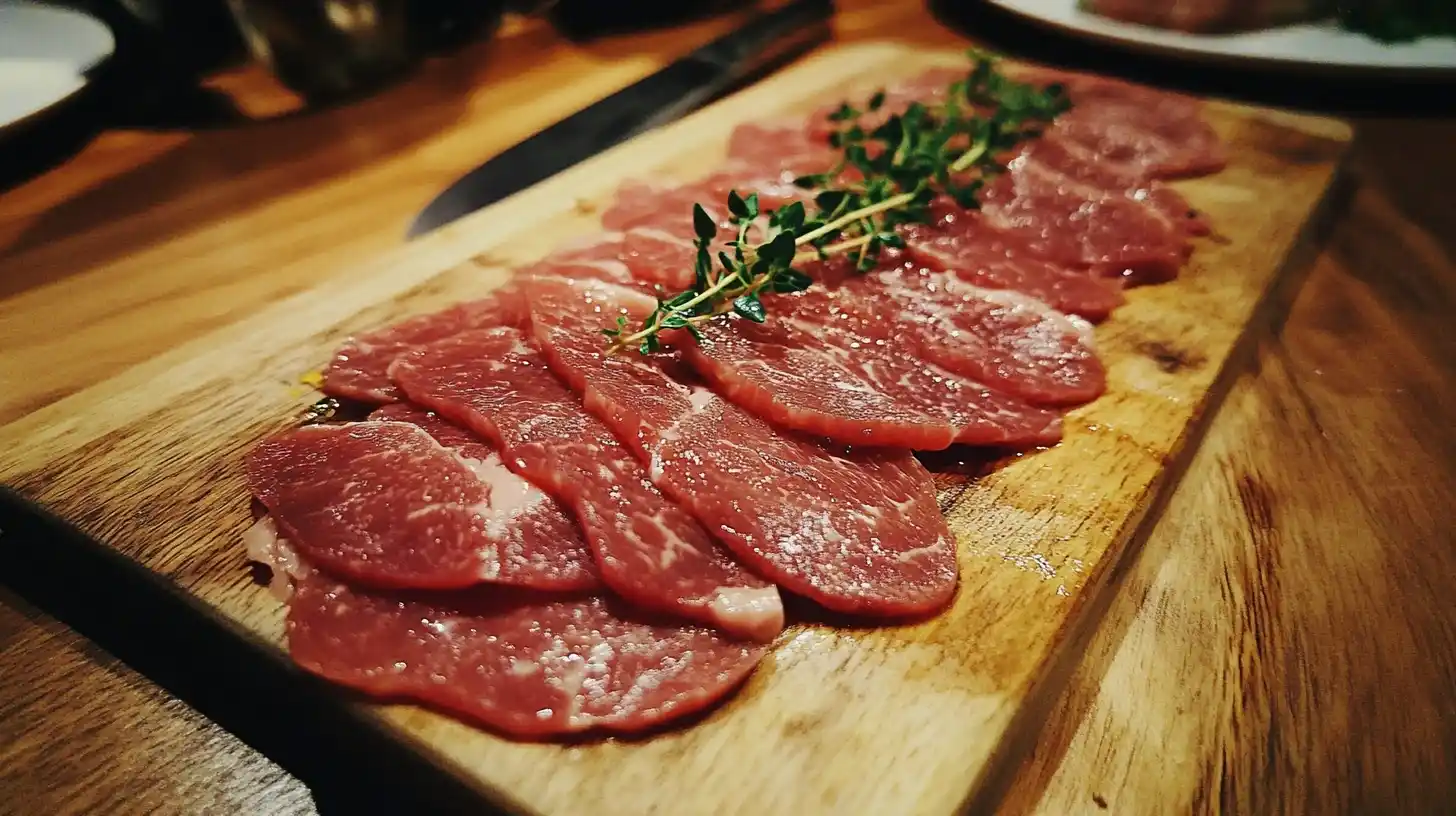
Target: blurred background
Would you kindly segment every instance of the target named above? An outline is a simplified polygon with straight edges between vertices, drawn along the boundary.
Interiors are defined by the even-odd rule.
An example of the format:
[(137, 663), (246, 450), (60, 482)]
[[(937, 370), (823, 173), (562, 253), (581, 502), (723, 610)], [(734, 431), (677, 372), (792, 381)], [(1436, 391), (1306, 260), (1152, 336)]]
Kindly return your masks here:
[[(296, 141), (298, 154), (308, 153), (333, 128), (377, 118), (363, 110), (321, 123), (315, 114), (340, 107), (430, 105), (441, 109), (427, 118), (442, 127), (485, 89), (510, 83), (538, 50), (570, 43), (595, 66), (588, 69), (608, 87), (607, 73), (651, 51), (688, 50), (760, 9), (784, 2), (623, 0), (606, 4), (596, 0), (0, 0), (0, 60), (0, 111), (0, 190), (9, 189), (67, 160), (103, 131), (196, 132), (221, 129), (260, 138)], [(1174, 47), (1141, 48), (1053, 25), (1016, 11), (1055, 5), (1037, 0), (921, 0), (945, 28), (1010, 54), (1068, 68), (1092, 70), (1205, 94), (1334, 114), (1423, 115), (1456, 109), (1455, 73), (1352, 72), (1337, 64), (1197, 59), (1176, 47), (1183, 34), (1167, 27), (1145, 29)], [(32, 105), (19, 104), (16, 83), (28, 82), (5, 59), (5, 49), (52, 51), (75, 75), (59, 88), (20, 88), (40, 95)], [(406, 144), (377, 129), (367, 139), (373, 150), (395, 150)], [(301, 117), (313, 119), (314, 126), (292, 130), (256, 126)], [(854, 35), (896, 38), (892, 27)], [(429, 136), (423, 130), (399, 135), (415, 141)], [(595, 81), (579, 75), (571, 81), (584, 89)], [(402, 96), (389, 90), (400, 84), (412, 88)], [(1179, 7), (1215, 7), (1220, 3), (1191, 3)], [(1077, 0), (1056, 0), (1070, 10)]]

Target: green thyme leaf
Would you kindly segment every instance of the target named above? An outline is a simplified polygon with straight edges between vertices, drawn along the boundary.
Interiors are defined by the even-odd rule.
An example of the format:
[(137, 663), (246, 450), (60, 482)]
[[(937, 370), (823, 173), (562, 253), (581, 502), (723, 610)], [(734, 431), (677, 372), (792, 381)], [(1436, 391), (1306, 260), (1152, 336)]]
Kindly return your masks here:
[(766, 315), (763, 305), (755, 293), (736, 297), (733, 302), (733, 309), (739, 316), (756, 323), (765, 323)]
[(807, 275), (795, 269), (786, 267), (778, 272), (774, 277), (771, 287), (772, 291), (779, 293), (791, 293), (805, 290), (812, 285), (812, 279)]
[(705, 241), (713, 240), (717, 233), (717, 225), (701, 204), (694, 204), (693, 211), (693, 219), (696, 236)]
[(736, 219), (742, 219), (749, 218), (748, 213), (748, 205), (735, 189), (728, 193), (727, 203), (730, 214)]

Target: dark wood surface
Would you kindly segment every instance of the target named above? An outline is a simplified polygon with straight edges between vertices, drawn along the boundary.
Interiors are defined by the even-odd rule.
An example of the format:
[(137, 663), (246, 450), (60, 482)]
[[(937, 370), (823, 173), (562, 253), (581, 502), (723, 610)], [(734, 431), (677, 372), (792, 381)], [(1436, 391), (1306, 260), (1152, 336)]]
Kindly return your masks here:
[[(1456, 497), (1456, 337), (1449, 325), (1456, 299), (1456, 123), (1403, 118), (1360, 121), (1353, 199), (1280, 330), (1269, 334), (1218, 416), (1186, 478), (1127, 576), (1072, 685), (1008, 792), (1007, 812), (1440, 813), (1456, 804), (1456, 539), (1445, 516)], [(406, 83), (345, 109), (255, 127), (204, 132), (110, 131), (0, 201), (0, 422), (18, 417), (297, 290), (315, 270), (356, 263), (396, 244), (408, 219), (438, 190), (482, 159), (549, 121), (646, 73), (728, 23), (723, 21), (581, 47), (533, 24), (507, 26), (498, 42), (437, 63)], [(315, 807), (301, 781), (76, 634), (7, 592), (0, 607), (0, 813), (310, 813)], [(892, 36), (941, 46), (958, 40), (913, 4), (845, 3), (840, 37)], [(280, 95), (261, 75), (247, 69), (223, 79), (265, 109)], [(30, 595), (31, 580), (0, 574)]]

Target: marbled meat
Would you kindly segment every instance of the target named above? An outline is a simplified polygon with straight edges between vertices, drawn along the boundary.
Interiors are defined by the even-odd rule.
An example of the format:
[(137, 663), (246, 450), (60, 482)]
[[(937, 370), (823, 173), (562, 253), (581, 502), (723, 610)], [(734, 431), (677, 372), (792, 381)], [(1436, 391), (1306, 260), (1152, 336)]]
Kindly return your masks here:
[(782, 426), (848, 444), (939, 450), (954, 444), (1031, 447), (1055, 443), (1061, 436), (1060, 414), (1051, 408), (1090, 401), (1106, 387), (1103, 371), (1090, 345), (1090, 327), (1031, 298), (1006, 290), (985, 290), (963, 283), (954, 274), (889, 264), (873, 273), (791, 295), (772, 296), (765, 301), (774, 318), (762, 325), (733, 316), (702, 327), (700, 342), (684, 344), (685, 359), (725, 397)]
[[(291, 582), (285, 631), (291, 656), (305, 670), (377, 698), (417, 700), (517, 737), (543, 738), (591, 731), (637, 732), (702, 711), (730, 693), (750, 675), (765, 652), (764, 645), (730, 639), (710, 629), (655, 619), (608, 596), (559, 596), (498, 587), (436, 592), (367, 590), (342, 581), (290, 554), (268, 564)], [(274, 541), (258, 552), (289, 553), (288, 541)]]
[(519, 324), (523, 316), (510, 289), (506, 288), (483, 298), (456, 305), (430, 314), (420, 315), (384, 328), (358, 334), (348, 339), (335, 354), (324, 373), (323, 391), (332, 396), (373, 404), (383, 404), (398, 401), (401, 395), (387, 377), (388, 366), (404, 351), (474, 328)]
[[(760, 215), (745, 229), (755, 245), (777, 230), (768, 210), (814, 199), (795, 179), (828, 172), (841, 185), (864, 179), (865, 164), (836, 146), (848, 124), (835, 103), (804, 117), (743, 123), (729, 133), (727, 162), (694, 180), (642, 179), (620, 185), (600, 215), (603, 229), (519, 269), (494, 294), (348, 338), (324, 373), (327, 394), (381, 406), (366, 421), (304, 427), (266, 439), (247, 458), (249, 488), (269, 511), (244, 534), (249, 557), (274, 567), (274, 589), (287, 599), (289, 651), (305, 669), (376, 697), (415, 699), (516, 736), (642, 730), (704, 709), (743, 682), (784, 626), (786, 592), (841, 613), (885, 620), (933, 613), (953, 602), (959, 582), (956, 544), (937, 506), (934, 480), (911, 452), (969, 445), (1024, 449), (1058, 443), (1065, 412), (1099, 397), (1108, 385), (1091, 330), (1125, 301), (1128, 287), (1175, 278), (1210, 225), (1169, 182), (1220, 171), (1229, 159), (1199, 100), (1117, 80), (1045, 69), (1011, 68), (1014, 79), (1066, 88), (1073, 106), (1037, 135), (1000, 154), (970, 210), (942, 196), (923, 223), (896, 225), (897, 237), (867, 271), (841, 257), (794, 265), (815, 282), (806, 292), (761, 292), (766, 322), (744, 303), (694, 328), (664, 327), (658, 352), (608, 355), (601, 332), (623, 317), (634, 328), (676, 293), (697, 287), (695, 203), (722, 229), (739, 229), (728, 211), (729, 193), (756, 194)], [(963, 71), (938, 68), (852, 100), (868, 130), (916, 104), (944, 104)]]
[(688, 513), (657, 491), (636, 459), (553, 373), (522, 331), (505, 327), (464, 333), (400, 357), (391, 368), (391, 377), (413, 402), (428, 407), (500, 445), (509, 466), (571, 507), (595, 552), (605, 584), (622, 597), (645, 608), (679, 615), (751, 637), (769, 639), (783, 627), (783, 607), (776, 588), (738, 563)]
[(270, 438), (251, 450), (246, 462), (249, 487), (285, 535), (309, 561), (360, 585), (382, 588), (446, 589), (489, 583), (553, 590), (583, 590), (600, 586), (596, 566), (579, 530), (558, 504), (504, 466), (494, 451), (423, 412), (406, 414), (399, 410), (387, 415), (392, 420), (302, 427)]
[(639, 322), (656, 305), (651, 298), (606, 283), (542, 279), (525, 286), (533, 333), (554, 370), (584, 396), (585, 401), (649, 467), (652, 481), (710, 528), (746, 563), (781, 586), (838, 612), (881, 617), (925, 614), (942, 608), (953, 596), (958, 579), (954, 540), (940, 512), (931, 476), (905, 449), (856, 449), (825, 445), (803, 435), (781, 431), (713, 393), (671, 354), (603, 356), (601, 341), (580, 329), (607, 314), (626, 313)]
[(947, 211), (939, 221), (928, 225), (911, 225), (903, 230), (906, 245), (903, 255), (915, 270), (930, 274), (946, 270), (965, 283), (987, 289), (1004, 289), (1029, 295), (1060, 311), (1094, 321), (1103, 320), (1125, 300), (1120, 279), (1090, 275), (1085, 268), (1053, 262), (1033, 251), (1026, 242), (989, 226), (981, 214), (973, 211)]

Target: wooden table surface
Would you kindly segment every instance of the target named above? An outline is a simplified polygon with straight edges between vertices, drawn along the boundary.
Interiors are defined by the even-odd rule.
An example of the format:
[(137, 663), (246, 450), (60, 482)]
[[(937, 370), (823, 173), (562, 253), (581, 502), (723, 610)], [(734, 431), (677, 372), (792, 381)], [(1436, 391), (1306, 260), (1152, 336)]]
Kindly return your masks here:
[[(1359, 120), (1353, 196), (1282, 326), (1268, 334), (1216, 418), (1190, 470), (1128, 571), (1080, 668), (1006, 795), (1005, 813), (1435, 813), (1456, 810), (1456, 539), (1446, 517), (1456, 498), (1456, 265), (1456, 120)], [(409, 219), (439, 190), (483, 159), (557, 118), (650, 72), (732, 22), (723, 20), (584, 46), (568, 44), (540, 23), (509, 22), (493, 42), (431, 64), (413, 78), (353, 106), (254, 126), (198, 132), (107, 131), (59, 167), (0, 195), (0, 422), (8, 422), (123, 369), (397, 244)], [(313, 813), (321, 809), (298, 778), (14, 593), (0, 589), (0, 813)], [(889, 36), (943, 46), (959, 40), (916, 3), (846, 2), (837, 25), (840, 40)], [(222, 79), (258, 110), (279, 104), (278, 92), (259, 71), (244, 68)]]

